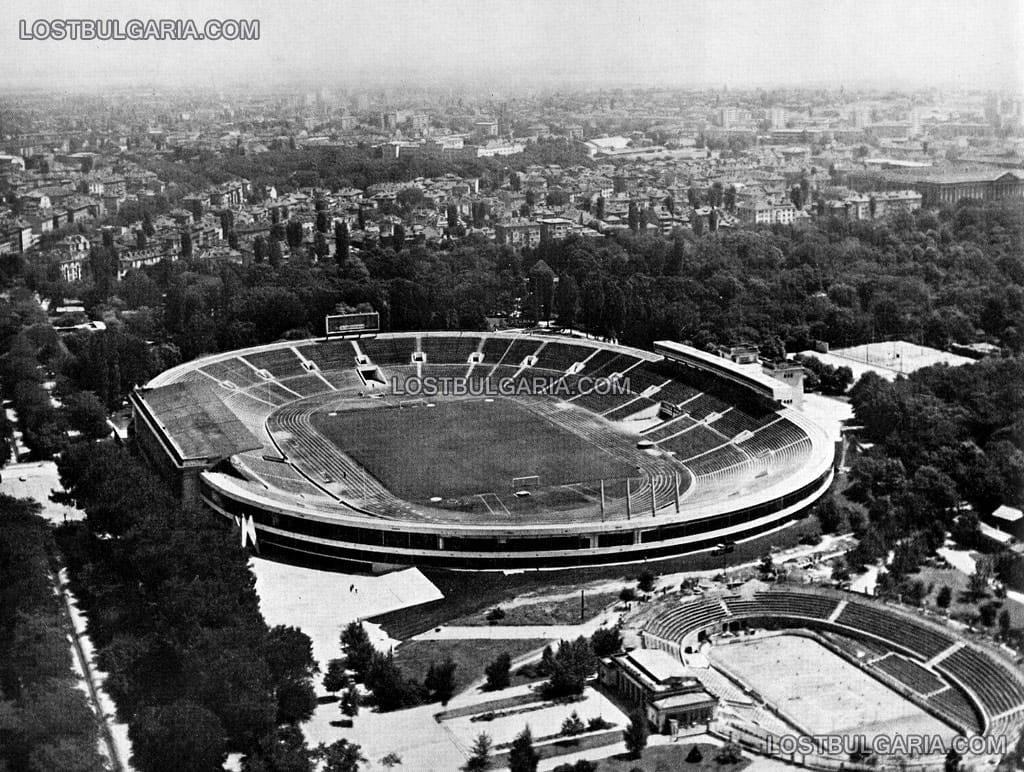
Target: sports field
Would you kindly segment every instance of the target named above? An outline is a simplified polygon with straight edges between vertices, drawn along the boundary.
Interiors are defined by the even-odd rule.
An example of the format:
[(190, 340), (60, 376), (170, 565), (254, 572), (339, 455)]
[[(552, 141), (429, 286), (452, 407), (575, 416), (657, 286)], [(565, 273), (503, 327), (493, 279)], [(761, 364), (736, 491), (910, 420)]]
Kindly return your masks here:
[(448, 498), (484, 493), (506, 494), (512, 491), (513, 478), (538, 474), (541, 488), (594, 480), (636, 476), (636, 469), (604, 450), (510, 400), (478, 398), (435, 402), (433, 406), (385, 407), (336, 413), (318, 412), (311, 417), (312, 426), (371, 473), (393, 493), (406, 500), (422, 502), (434, 497)]
[(716, 646), (709, 650), (709, 659), (745, 682), (800, 726), (813, 734), (857, 734), (870, 738), (880, 735), (936, 735), (948, 740), (955, 735), (955, 731), (815, 641), (802, 636), (782, 635), (747, 642)]

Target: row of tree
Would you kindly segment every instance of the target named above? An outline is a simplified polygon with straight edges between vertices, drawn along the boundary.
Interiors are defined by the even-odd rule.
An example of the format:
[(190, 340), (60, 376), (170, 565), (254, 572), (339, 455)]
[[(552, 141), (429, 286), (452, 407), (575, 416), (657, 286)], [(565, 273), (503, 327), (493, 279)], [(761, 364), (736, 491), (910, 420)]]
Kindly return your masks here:
[(100, 772), (106, 767), (97, 752), (97, 724), (92, 711), (73, 674), (69, 622), (60, 596), (54, 592), (52, 559), (56, 552), (49, 524), (39, 516), (40, 506), (37, 502), (15, 499), (0, 493), (0, 614), (0, 768), (33, 772), (60, 770), (67, 772)]
[(247, 556), (228, 527), (204, 513), (186, 510), (168, 491), (166, 485), (128, 451), (110, 442), (71, 445), (60, 457), (59, 470), (65, 493), (58, 497), (86, 511), (86, 523), (61, 528), (60, 539), (81, 605), (89, 616), (89, 633), (98, 650), (98, 665), (110, 674), (107, 684), (122, 718), (128, 722), (134, 750), (132, 765), (142, 771), (216, 768), (231, 750), (246, 754), (246, 770), (277, 770), (279, 755), (313, 758), (296, 726), (311, 716), (317, 704), (311, 678), (318, 671), (309, 637), (292, 626), (268, 628), (261, 615)]

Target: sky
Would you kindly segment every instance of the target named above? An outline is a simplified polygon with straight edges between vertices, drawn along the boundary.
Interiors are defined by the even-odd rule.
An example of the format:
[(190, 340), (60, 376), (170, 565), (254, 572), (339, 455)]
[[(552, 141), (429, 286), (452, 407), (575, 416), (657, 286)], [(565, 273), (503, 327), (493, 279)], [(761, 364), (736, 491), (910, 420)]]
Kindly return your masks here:
[[(252, 85), (300, 80), (322, 85), (415, 85), (458, 82), (515, 87), (574, 85), (730, 86), (954, 86), (1019, 90), (1024, 89), (1024, 0), (645, 0), (220, 0), (5, 0), (0, 27), (0, 88), (43, 87), (73, 90), (91, 86), (146, 84), (164, 85), (216, 83)], [(207, 19), (259, 19), (259, 41), (62, 41), (21, 39), (21, 22), (30, 29), (35, 20), (80, 19), (192, 19), (200, 29)]]

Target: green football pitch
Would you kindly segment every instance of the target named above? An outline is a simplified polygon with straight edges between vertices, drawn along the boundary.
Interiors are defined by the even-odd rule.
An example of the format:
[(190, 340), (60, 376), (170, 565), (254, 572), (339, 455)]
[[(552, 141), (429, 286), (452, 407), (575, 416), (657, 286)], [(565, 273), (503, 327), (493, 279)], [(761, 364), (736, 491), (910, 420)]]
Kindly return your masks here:
[(397, 496), (413, 502), (428, 501), (431, 497), (453, 498), (481, 493), (512, 493), (513, 478), (538, 475), (541, 488), (575, 483), (636, 476), (637, 470), (614, 455), (508, 399), (473, 399), (435, 402), (433, 408), (424, 405), (355, 410), (331, 415), (323, 411), (312, 416), (312, 425), (341, 450), (349, 455)]

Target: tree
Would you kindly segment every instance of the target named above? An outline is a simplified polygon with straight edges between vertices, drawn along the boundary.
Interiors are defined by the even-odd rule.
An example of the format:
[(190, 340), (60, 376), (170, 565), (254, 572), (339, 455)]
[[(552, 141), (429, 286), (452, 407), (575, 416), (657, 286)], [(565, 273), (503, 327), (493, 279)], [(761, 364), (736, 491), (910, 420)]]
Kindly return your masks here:
[(398, 766), (402, 764), (402, 760), (399, 754), (395, 752), (390, 752), (381, 758), (378, 763), (386, 769), (391, 770), (394, 766)]
[(583, 692), (587, 678), (596, 670), (597, 662), (588, 640), (582, 636), (573, 641), (561, 641), (557, 651), (552, 659), (550, 677), (543, 690), (547, 697), (556, 699), (575, 696)]
[(362, 754), (360, 746), (341, 738), (328, 746), (321, 745), (318, 751), (318, 755), (324, 761), (323, 772), (358, 772), (360, 763), (367, 760)]
[(620, 651), (622, 644), (622, 637), (618, 628), (612, 627), (603, 627), (595, 631), (590, 640), (592, 649), (595, 656), (599, 658), (609, 656)]
[(486, 682), (486, 689), (495, 691), (507, 688), (510, 683), (510, 674), (511, 660), (510, 656), (507, 652), (503, 652), (485, 668)]
[(599, 194), (596, 200), (594, 215), (597, 220), (602, 221), (605, 219), (605, 200), (603, 196)]
[(937, 594), (936, 599), (936, 605), (941, 609), (947, 609), (950, 605), (952, 597), (952, 590), (948, 585), (944, 585)]
[(698, 746), (694, 744), (685, 759), (688, 764), (700, 764), (703, 760), (703, 755)]
[(80, 432), (88, 439), (100, 439), (110, 434), (110, 429), (107, 423), (107, 414), (104, 405), (94, 392), (88, 391), (78, 391), (65, 398), (63, 407), (67, 415), (69, 425)]
[(532, 734), (528, 725), (512, 742), (508, 758), (509, 772), (536, 772), (539, 761), (539, 756), (533, 746)]
[(456, 687), (455, 674), (457, 666), (450, 657), (440, 664), (432, 663), (429, 667), (423, 684), (429, 693), (432, 700), (440, 701), (445, 706), (454, 693)]
[(648, 732), (647, 718), (640, 713), (633, 713), (627, 726), (624, 733), (624, 739), (629, 758), (635, 759), (639, 759), (643, 751), (647, 744)]
[(140, 711), (128, 729), (133, 751), (131, 761), (132, 766), (142, 772), (207, 772), (221, 768), (227, 757), (225, 733), (219, 718), (203, 706), (183, 700), (165, 706), (147, 707)]
[(582, 734), (586, 731), (586, 727), (575, 710), (562, 722), (560, 733), (561, 735), (570, 737)]
[(628, 211), (628, 226), (631, 231), (636, 232), (639, 230), (640, 223), (639, 212), (637, 205), (635, 201), (630, 201)]
[(346, 656), (346, 662), (348, 669), (354, 671), (360, 680), (365, 679), (374, 655), (376, 652), (365, 629), (359, 621), (352, 621), (344, 629), (341, 636), (341, 647)]
[(331, 693), (336, 693), (345, 687), (347, 680), (345, 673), (345, 664), (343, 660), (339, 659), (333, 659), (328, 662), (328, 667), (323, 679), (323, 685), (325, 690)]
[(656, 581), (656, 576), (649, 570), (645, 569), (640, 574), (638, 582), (638, 588), (641, 592), (648, 593), (652, 592), (654, 589)]
[(271, 266), (276, 268), (280, 266), (283, 259), (283, 250), (279, 239), (271, 237), (268, 247), (268, 259)]
[(189, 231), (182, 231), (180, 237), (180, 254), (182, 258), (187, 259), (191, 258), (193, 254), (193, 242), (191, 234)]
[(486, 772), (491, 766), (491, 754), (492, 742), (490, 737), (485, 733), (480, 733), (477, 736), (471, 749), (470, 757), (462, 769), (466, 772)]
[(962, 760), (962, 755), (957, 751), (955, 747), (950, 747), (945, 757), (944, 764), (944, 772), (959, 772)]
[(557, 311), (558, 324), (571, 330), (575, 324), (580, 308), (578, 284), (570, 274), (562, 274), (559, 278), (555, 295), (555, 304)]

